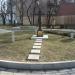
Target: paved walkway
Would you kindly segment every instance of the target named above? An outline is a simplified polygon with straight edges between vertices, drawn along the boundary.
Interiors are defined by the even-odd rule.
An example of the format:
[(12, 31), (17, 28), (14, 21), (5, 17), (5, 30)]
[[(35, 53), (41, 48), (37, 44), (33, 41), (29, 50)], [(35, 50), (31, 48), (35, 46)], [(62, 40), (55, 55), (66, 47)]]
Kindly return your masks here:
[(26, 71), (28, 70), (24, 71), (26, 70), (21, 70), (9, 69), (0, 68), (0, 75), (75, 75), (75, 68), (62, 70), (52, 70), (40, 71)]
[(43, 39), (42, 38), (40, 39), (36, 39), (34, 43), (32, 50), (31, 48), (31, 53), (29, 54), (28, 59), (28, 60), (32, 61), (30, 60), (35, 61), (39, 61), (40, 56), (40, 52), (42, 51), (40, 51), (42, 44)]

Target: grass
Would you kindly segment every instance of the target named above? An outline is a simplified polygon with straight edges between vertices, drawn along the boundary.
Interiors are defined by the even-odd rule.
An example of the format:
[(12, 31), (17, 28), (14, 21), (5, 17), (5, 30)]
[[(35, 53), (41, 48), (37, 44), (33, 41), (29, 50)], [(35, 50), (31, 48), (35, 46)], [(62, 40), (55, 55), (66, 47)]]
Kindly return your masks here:
[(10, 29), (14, 26), (9, 25), (0, 25), (0, 29)]
[(69, 37), (65, 36), (58, 35), (52, 34), (47, 34), (49, 35), (49, 39), (44, 41), (43, 40), (43, 44), (41, 52), (41, 56), (40, 61), (48, 61), (46, 62), (53, 61), (58, 61), (71, 60), (75, 60), (75, 39), (73, 40), (69, 39)]
[[(19, 33), (15, 33), (16, 37), (16, 42), (14, 43), (11, 42), (10, 34), (6, 35), (8, 34), (4, 35), (0, 35), (1, 36), (0, 39), (0, 59), (4, 60), (8, 60), (21, 61), (26, 61), (26, 59), (31, 49), (33, 44), (33, 40), (30, 39), (32, 35), (31, 33), (21, 32), (17, 32)], [(8, 36), (9, 36), (9, 37), (8, 38)]]
[[(52, 34), (48, 33), (49, 37), (49, 39), (47, 40), (43, 40), (43, 44), (41, 50), (40, 59), (39, 61), (43, 62), (43, 61), (47, 62), (56, 61), (73, 60), (75, 60), (75, 39), (73, 40), (69, 39), (69, 37), (60, 35)], [(32, 33), (30, 32), (17, 32), (15, 33), (16, 37), (16, 40), (13, 44), (11, 40), (11, 36), (10, 32), (9, 34), (0, 34), (0, 59), (2, 60), (6, 60), (21, 61), (26, 61), (27, 57), (30, 52), (31, 48), (32, 48), (33, 44), (34, 41), (30, 39), (32, 35)], [(9, 29), (12, 27), (6, 27), (5, 26), (5, 29)], [(4, 27), (1, 27), (0, 28), (4, 28)]]

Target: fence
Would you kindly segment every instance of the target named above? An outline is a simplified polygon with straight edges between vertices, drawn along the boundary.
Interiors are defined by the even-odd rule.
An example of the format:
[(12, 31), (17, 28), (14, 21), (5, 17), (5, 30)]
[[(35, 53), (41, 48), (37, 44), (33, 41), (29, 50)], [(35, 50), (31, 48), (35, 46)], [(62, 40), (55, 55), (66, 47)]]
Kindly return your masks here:
[[(56, 16), (56, 17), (54, 17), (55, 18), (55, 25), (57, 25), (57, 26), (62, 26), (63, 25), (64, 27), (67, 27), (67, 28), (75, 28), (75, 25), (74, 24), (75, 24), (75, 15), (68, 15), (68, 16)], [(42, 25), (47, 25), (47, 17), (46, 16), (43, 16), (41, 18)], [(27, 16), (26, 17), (23, 17), (23, 23), (24, 25), (28, 25), (30, 24)], [(35, 25), (38, 25), (38, 16), (35, 16), (34, 23)], [(32, 25), (33, 25), (33, 20), (32, 17), (30, 17), (32, 22)], [(1, 24), (2, 22), (0, 21)], [(52, 24), (52, 22), (51, 23), (50, 25)], [(52, 21), (52, 20), (51, 20)], [(19, 24), (18, 24), (19, 25)]]

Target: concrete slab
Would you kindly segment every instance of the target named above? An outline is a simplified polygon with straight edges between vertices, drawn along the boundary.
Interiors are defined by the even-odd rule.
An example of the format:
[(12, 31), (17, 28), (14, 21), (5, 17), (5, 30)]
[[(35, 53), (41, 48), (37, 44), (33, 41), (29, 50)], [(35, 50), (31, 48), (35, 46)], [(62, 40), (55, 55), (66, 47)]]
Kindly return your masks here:
[(42, 41), (37, 41), (36, 39), (35, 43), (42, 43)]
[(15, 73), (11, 72), (2, 71), (1, 70), (0, 75), (13, 75)]
[[(4, 72), (7, 72), (7, 71), (4, 71), (3, 74), (0, 73), (0, 75), (75, 75), (75, 68), (69, 68), (69, 69), (60, 69), (60, 70), (48, 70), (47, 68), (45, 71), (43, 69), (42, 70), (36, 70), (34, 69), (34, 70), (27, 70), (27, 71), (26, 70), (18, 70), (18, 72), (14, 72), (9, 74), (9, 73), (4, 73)], [(38, 67), (40, 68), (40, 65), (37, 66), (37, 67), (36, 66), (34, 66), (36, 69)], [(33, 67), (33, 65), (32, 66)], [(73, 69), (73, 70), (72, 69)], [(1, 72), (1, 71), (0, 71)]]
[(41, 50), (39, 49), (30, 49), (33, 50)]
[(38, 41), (42, 41), (44, 39), (35, 39)]
[(28, 75), (28, 73), (24, 72), (19, 73), (21, 72), (17, 73), (12, 74), (14, 75)]
[(28, 59), (28, 60), (32, 60), (36, 61), (37, 60), (38, 62), (40, 55), (38, 54), (29, 54)]
[(34, 45), (41, 46), (43, 44), (41, 43), (34, 43)]
[(33, 39), (48, 39), (48, 35), (43, 35), (43, 37), (37, 37), (37, 35), (34, 35), (30, 38)]
[(33, 49), (40, 49), (42, 47), (40, 46), (33, 46)]
[(38, 54), (40, 54), (40, 50), (31, 50), (31, 53)]

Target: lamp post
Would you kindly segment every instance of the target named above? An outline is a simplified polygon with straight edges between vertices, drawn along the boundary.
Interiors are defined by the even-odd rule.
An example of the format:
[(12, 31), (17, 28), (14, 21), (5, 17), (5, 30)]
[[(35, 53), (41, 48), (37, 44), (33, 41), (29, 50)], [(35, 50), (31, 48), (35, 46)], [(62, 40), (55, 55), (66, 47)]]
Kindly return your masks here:
[(39, 8), (38, 17), (38, 31), (42, 31), (41, 26), (41, 10)]
[(37, 0), (37, 4), (39, 9), (38, 14), (38, 28), (37, 33), (37, 37), (42, 37), (43, 36), (43, 32), (41, 26), (41, 12), (39, 0)]

